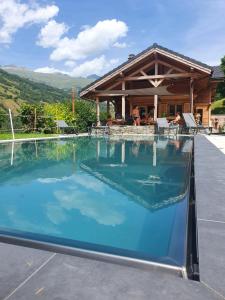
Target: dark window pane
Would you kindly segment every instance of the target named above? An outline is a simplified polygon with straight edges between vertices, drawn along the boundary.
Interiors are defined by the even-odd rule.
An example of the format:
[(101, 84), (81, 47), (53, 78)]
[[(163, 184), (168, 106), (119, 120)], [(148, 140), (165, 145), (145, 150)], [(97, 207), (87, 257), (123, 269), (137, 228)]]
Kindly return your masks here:
[(182, 105), (177, 105), (176, 110), (176, 112), (179, 112), (181, 114), (183, 111)]
[(171, 116), (175, 116), (175, 105), (169, 105), (169, 115)]

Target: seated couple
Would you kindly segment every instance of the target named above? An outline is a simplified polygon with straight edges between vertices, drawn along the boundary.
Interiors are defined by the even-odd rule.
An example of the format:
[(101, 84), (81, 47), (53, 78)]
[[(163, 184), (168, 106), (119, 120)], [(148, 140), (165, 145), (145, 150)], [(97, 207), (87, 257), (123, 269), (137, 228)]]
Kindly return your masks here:
[(171, 121), (170, 122), (171, 127), (172, 126), (175, 125), (179, 125), (181, 122), (181, 117), (179, 112), (177, 112), (175, 116), (175, 119)]

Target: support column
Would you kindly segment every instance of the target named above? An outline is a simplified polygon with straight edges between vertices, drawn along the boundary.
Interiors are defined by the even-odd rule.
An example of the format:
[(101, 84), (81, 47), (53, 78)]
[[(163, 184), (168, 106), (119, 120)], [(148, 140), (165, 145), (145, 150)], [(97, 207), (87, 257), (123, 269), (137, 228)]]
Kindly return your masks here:
[(123, 94), (122, 99), (122, 117), (125, 121), (125, 97)]
[(100, 126), (100, 110), (99, 97), (96, 97), (96, 112), (97, 122), (97, 126)]
[(154, 95), (154, 121), (158, 120), (157, 119), (158, 111), (158, 95)]
[[(125, 95), (123, 95), (122, 98), (122, 111), (121, 109), (122, 113), (122, 117), (125, 121), (126, 112), (125, 111)], [(123, 81), (122, 84), (122, 90), (125, 90), (125, 81)]]
[[(154, 121), (158, 120), (157, 119), (158, 111), (158, 95), (154, 95)], [(155, 75), (158, 75), (158, 66), (157, 55), (156, 53), (155, 60), (156, 58), (155, 65)], [(155, 80), (155, 83), (159, 82), (157, 81), (159, 80)]]
[(194, 94), (193, 91), (194, 93), (194, 85), (193, 78), (191, 78), (190, 81), (190, 109), (191, 111), (189, 112), (193, 113), (194, 109), (193, 111)]

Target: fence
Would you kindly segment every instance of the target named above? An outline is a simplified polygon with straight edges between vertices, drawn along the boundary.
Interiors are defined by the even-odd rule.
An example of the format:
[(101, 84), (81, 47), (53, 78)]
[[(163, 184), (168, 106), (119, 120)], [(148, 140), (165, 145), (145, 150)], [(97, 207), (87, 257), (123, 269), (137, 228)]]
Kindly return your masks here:
[(33, 114), (21, 114), (13, 115), (10, 109), (5, 113), (0, 113), (0, 135), (11, 135), (12, 139), (15, 139), (16, 134), (21, 133), (25, 133), (48, 134), (58, 134), (63, 132), (70, 133), (75, 133), (75, 129), (74, 126), (66, 127), (62, 129), (56, 121), (53, 116), (49, 115), (41, 115), (37, 114), (36, 109)]

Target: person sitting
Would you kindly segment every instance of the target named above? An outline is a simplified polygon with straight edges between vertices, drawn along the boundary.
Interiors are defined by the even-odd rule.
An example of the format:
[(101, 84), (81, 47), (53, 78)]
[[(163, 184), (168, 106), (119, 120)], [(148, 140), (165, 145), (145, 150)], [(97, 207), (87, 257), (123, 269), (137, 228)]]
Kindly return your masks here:
[(169, 123), (172, 125), (179, 125), (181, 120), (181, 117), (179, 112), (177, 112), (175, 117), (176, 118)]
[(134, 126), (140, 126), (140, 115), (138, 106), (135, 106), (132, 111), (133, 123)]

